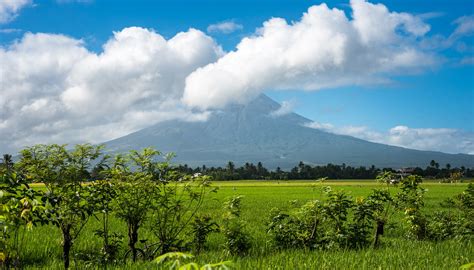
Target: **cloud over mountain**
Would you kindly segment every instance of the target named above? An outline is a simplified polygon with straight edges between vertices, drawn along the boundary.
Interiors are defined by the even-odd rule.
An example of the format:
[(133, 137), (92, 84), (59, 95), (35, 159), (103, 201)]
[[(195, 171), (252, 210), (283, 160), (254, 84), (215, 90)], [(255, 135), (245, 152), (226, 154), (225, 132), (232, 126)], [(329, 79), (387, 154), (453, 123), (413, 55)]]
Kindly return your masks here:
[(186, 104), (202, 109), (223, 107), (230, 103), (244, 103), (268, 89), (285, 89), (314, 90), (349, 85), (360, 85), (384, 82), (389, 79), (388, 74), (413, 72), (427, 68), (435, 64), (437, 60), (435, 56), (419, 48), (418, 40), (429, 31), (430, 27), (419, 18), (407, 13), (390, 12), (383, 4), (373, 4), (360, 0), (352, 0), (351, 5), (353, 11), (352, 18), (347, 17), (344, 11), (335, 8), (331, 9), (325, 4), (316, 5), (309, 8), (300, 21), (289, 23), (281, 18), (273, 18), (265, 22), (254, 36), (246, 37), (237, 45), (237, 49), (227, 54), (216, 62), (196, 70), (186, 78), (186, 86), (183, 99)]
[(96, 142), (123, 135), (158, 121), (178, 118), (191, 121), (203, 120), (208, 116), (207, 112), (194, 113), (180, 103), (185, 77), (198, 67), (214, 61), (222, 54), (221, 48), (209, 37), (195, 29), (182, 32), (167, 40), (154, 31), (136, 27), (131, 27), (115, 33), (103, 47), (103, 52), (97, 54), (86, 49), (82, 41), (62, 35), (50, 34), (25, 34), (23, 38), (9, 47), (0, 49), (0, 110), (0, 149), (4, 151), (39, 142), (68, 142), (91, 141)]
[[(438, 62), (438, 56), (422, 43), (430, 27), (418, 17), (407, 13), (390, 12), (383, 4), (373, 4), (360, 0), (352, 0), (352, 15), (323, 4), (310, 7), (299, 21), (289, 23), (281, 18), (273, 18), (265, 22), (253, 35), (243, 38), (234, 51), (225, 53), (211, 37), (196, 29), (180, 32), (168, 40), (155, 31), (138, 27), (130, 27), (114, 33), (99, 53), (88, 50), (84, 41), (59, 34), (37, 33), (25, 33), (22, 38), (0, 49), (0, 152), (11, 152), (30, 144), (54, 142), (58, 143), (99, 142), (122, 136), (158, 122), (173, 119), (192, 121), (205, 121), (213, 108), (221, 108), (231, 103), (246, 103), (268, 89), (315, 90), (350, 85), (378, 84), (389, 81), (393, 75), (415, 72), (429, 68)], [(0, 23), (12, 20), (21, 8), (33, 2), (26, 0), (0, 2)], [(472, 15), (457, 20), (455, 34), (459, 36), (472, 33)], [(231, 21), (209, 26), (208, 31), (236, 31), (242, 27)], [(291, 101), (269, 114), (275, 117), (289, 114), (294, 105)], [(463, 63), (473, 62), (467, 57)]]

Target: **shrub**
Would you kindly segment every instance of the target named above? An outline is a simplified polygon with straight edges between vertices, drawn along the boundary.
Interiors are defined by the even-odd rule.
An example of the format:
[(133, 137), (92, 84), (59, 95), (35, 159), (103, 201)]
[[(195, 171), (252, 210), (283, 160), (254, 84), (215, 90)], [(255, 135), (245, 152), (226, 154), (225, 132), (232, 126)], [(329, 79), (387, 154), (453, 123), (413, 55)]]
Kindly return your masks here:
[(199, 254), (204, 247), (207, 237), (210, 233), (219, 231), (219, 227), (217, 223), (213, 221), (212, 221), (211, 217), (207, 215), (202, 215), (204, 216), (196, 216), (192, 224), (193, 242), (196, 252), (197, 253)]
[[(210, 187), (209, 177), (204, 176), (192, 178), (188, 176), (182, 176), (177, 180), (170, 180), (159, 183), (159, 191), (153, 202), (153, 207), (152, 218), (150, 223), (151, 229), (159, 241), (159, 252), (162, 254), (175, 250), (179, 250), (183, 247), (185, 240), (184, 233), (189, 230), (193, 219), (201, 207), (208, 193), (216, 190)], [(168, 177), (169, 180), (174, 177)]]
[(224, 203), (226, 212), (224, 214), (223, 227), (222, 231), (225, 237), (226, 241), (226, 248), (229, 253), (233, 255), (245, 255), (249, 250), (251, 246), (250, 238), (249, 234), (245, 230), (245, 223), (242, 221), (240, 216), (241, 212), (241, 196), (235, 196), (230, 199)]

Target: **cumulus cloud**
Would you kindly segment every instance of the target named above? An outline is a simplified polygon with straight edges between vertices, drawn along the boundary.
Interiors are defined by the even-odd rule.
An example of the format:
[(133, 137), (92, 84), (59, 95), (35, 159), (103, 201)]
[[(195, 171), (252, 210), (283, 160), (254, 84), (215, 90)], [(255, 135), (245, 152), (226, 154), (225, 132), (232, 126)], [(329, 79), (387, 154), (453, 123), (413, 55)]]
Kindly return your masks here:
[(304, 125), (308, 127), (318, 129), (337, 134), (343, 135), (347, 135), (374, 142), (414, 149), (438, 151), (449, 153), (461, 153), (474, 154), (474, 133), (455, 129), (443, 128), (412, 128), (400, 125), (392, 128), (385, 132), (374, 131), (365, 126), (348, 126), (338, 127), (327, 123), (312, 122)]
[(203, 109), (224, 107), (227, 103), (245, 103), (267, 89), (287, 89), (314, 90), (349, 85), (360, 85), (387, 82), (389, 78), (388, 74), (414, 72), (430, 67), (437, 63), (436, 57), (420, 48), (419, 41), (430, 29), (420, 18), (406, 13), (390, 12), (383, 4), (373, 4), (360, 0), (354, 0), (350, 2), (353, 11), (351, 19), (341, 10), (335, 8), (331, 9), (325, 4), (311, 6), (299, 21), (290, 23), (281, 18), (273, 18), (265, 22), (261, 28), (252, 36), (244, 38), (237, 46), (236, 50), (229, 53), (216, 62), (198, 69), (187, 77), (183, 101), (190, 106)]
[(296, 104), (295, 100), (286, 100), (288, 101), (283, 101), (278, 109), (270, 113), (270, 116), (275, 117), (277, 117), (289, 114), (290, 112), (291, 114), (294, 108), (295, 108)]
[(225, 22), (221, 22), (214, 24), (212, 24), (207, 27), (207, 32), (210, 33), (221, 33), (228, 34), (243, 29), (243, 26), (232, 21), (223, 21)]
[(170, 119), (181, 119), (189, 121), (204, 121), (210, 112), (194, 112), (180, 102), (184, 87), (184, 78), (198, 67), (214, 61), (223, 54), (222, 49), (209, 37), (200, 31), (193, 29), (179, 33), (168, 41), (152, 30), (135, 27), (131, 27), (115, 33), (103, 46), (103, 51), (98, 54), (86, 49), (83, 42), (63, 35), (26, 33), (23, 38), (8, 47), (0, 48), (0, 138), (0, 148), (3, 152), (12, 151), (29, 144), (52, 142), (56, 143), (98, 142), (124, 135), (157, 122)]
[(0, 24), (6, 23), (9, 22), (15, 18), (18, 14), (21, 9), (28, 5), (32, 3), (32, 0), (3, 0), (1, 1), (0, 2)]

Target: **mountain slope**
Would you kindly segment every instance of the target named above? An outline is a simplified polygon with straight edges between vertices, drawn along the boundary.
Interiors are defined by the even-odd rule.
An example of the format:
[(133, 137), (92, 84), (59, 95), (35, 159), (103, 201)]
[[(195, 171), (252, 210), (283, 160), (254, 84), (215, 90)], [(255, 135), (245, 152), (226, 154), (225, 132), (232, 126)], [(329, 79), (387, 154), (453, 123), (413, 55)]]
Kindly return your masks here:
[(197, 166), (223, 166), (229, 161), (233, 161), (237, 164), (260, 161), (269, 168), (289, 168), (294, 166), (300, 161), (310, 164), (325, 164), (329, 163), (340, 164), (386, 167), (425, 166), (433, 159), (442, 165), (449, 163), (454, 166), (474, 167), (474, 156), (462, 154), (447, 154), (438, 152), (414, 150), (374, 143), (348, 136), (338, 135), (306, 127), (302, 125), (311, 121), (295, 113), (273, 118), (270, 114), (281, 106), (264, 94), (253, 101), (246, 105), (233, 105), (212, 115), (207, 122), (166, 121), (106, 143), (108, 151), (119, 152), (151, 146), (163, 152), (175, 152), (177, 156), (174, 162)]

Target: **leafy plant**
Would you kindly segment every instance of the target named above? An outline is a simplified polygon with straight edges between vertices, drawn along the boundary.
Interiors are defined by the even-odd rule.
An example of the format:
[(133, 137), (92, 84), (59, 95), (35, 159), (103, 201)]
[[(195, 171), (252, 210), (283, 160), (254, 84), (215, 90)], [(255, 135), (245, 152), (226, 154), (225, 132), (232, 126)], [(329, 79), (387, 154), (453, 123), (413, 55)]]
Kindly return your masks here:
[(270, 222), (269, 221), (266, 232), (272, 235), (277, 247), (286, 248), (295, 248), (302, 247), (314, 249), (343, 248), (360, 248), (368, 246), (371, 242), (372, 238), (371, 236), (375, 226), (376, 232), (374, 236), (377, 242), (378, 238), (383, 232), (383, 226), (387, 219), (387, 205), (391, 200), (388, 191), (374, 190), (373, 193), (366, 198), (358, 198), (354, 201), (345, 193), (341, 191), (333, 191), (328, 187), (324, 187), (325, 200), (321, 201), (317, 200), (313, 200), (308, 202), (301, 207), (293, 210), (288, 213), (277, 210), (272, 210)]
[(424, 196), (425, 190), (419, 186), (422, 182), (422, 177), (415, 175), (410, 175), (401, 180), (401, 191), (397, 194), (396, 203), (399, 209), (404, 210), (405, 218), (407, 222), (408, 233), (406, 234), (410, 237), (420, 240), (424, 239), (428, 236), (427, 227), (428, 223), (428, 219), (426, 215), (422, 213), (422, 209), (421, 209), (424, 205)]
[(385, 226), (388, 222), (390, 217), (394, 211), (394, 201), (388, 189), (374, 189), (371, 194), (367, 197), (367, 201), (371, 208), (372, 212), (372, 217), (375, 221), (376, 225), (373, 244), (374, 248), (378, 247), (380, 243), (380, 237), (384, 234)]
[(111, 233), (109, 227), (109, 222), (110, 216), (113, 210), (113, 206), (114, 200), (117, 196), (117, 192), (114, 184), (112, 181), (104, 180), (97, 180), (86, 187), (89, 189), (90, 197), (90, 202), (93, 206), (95, 212), (94, 217), (101, 222), (102, 228), (95, 231), (95, 235), (101, 238), (103, 241), (101, 252), (101, 263), (106, 264), (109, 262), (116, 262), (117, 257), (121, 242), (122, 242), (123, 236), (117, 233)]
[(157, 186), (153, 181), (153, 174), (143, 168), (143, 170), (132, 170), (133, 167), (139, 165), (133, 162), (130, 165), (130, 155), (127, 157), (117, 155), (110, 171), (110, 177), (114, 184), (116, 194), (113, 207), (116, 216), (127, 224), (128, 238), (128, 246), (134, 262), (137, 258), (137, 252), (136, 244), (139, 239), (139, 230), (153, 207), (153, 202), (154, 198), (158, 192)]
[(197, 253), (199, 254), (204, 247), (206, 240), (207, 237), (210, 233), (219, 231), (219, 227), (217, 223), (213, 221), (212, 221), (211, 217), (207, 215), (202, 215), (204, 216), (198, 216), (194, 217), (194, 220), (192, 224), (193, 242), (196, 252)]
[(226, 241), (226, 248), (229, 253), (233, 255), (242, 255), (246, 254), (249, 250), (251, 246), (250, 237), (245, 230), (245, 223), (241, 219), (241, 196), (234, 196), (225, 202), (224, 205), (226, 211), (223, 218), (223, 227), (222, 231), (225, 237)]
[(21, 153), (21, 157), (19, 165), (29, 181), (44, 183), (47, 191), (42, 194), (42, 200), (45, 205), (45, 212), (44, 219), (59, 228), (62, 234), (63, 241), (62, 242), (64, 267), (67, 269), (70, 263), (69, 255), (74, 242), (87, 222), (94, 209), (89, 202), (90, 194), (88, 189), (81, 184), (90, 179), (90, 175), (89, 170), (93, 161), (97, 159), (101, 154), (102, 146), (93, 146), (88, 144), (76, 145), (73, 150), (68, 151), (64, 145), (54, 145), (38, 145), (24, 149)]
[(224, 261), (217, 263), (206, 264), (201, 266), (195, 262), (191, 262), (189, 261), (195, 257), (191, 254), (179, 252), (169, 252), (158, 257), (153, 261), (160, 266), (165, 269), (174, 270), (211, 270), (215, 269), (216, 270), (225, 270), (230, 269), (232, 265), (232, 261)]
[(4, 166), (0, 167), (0, 236), (0, 265), (4, 266), (7, 268), (12, 267), (17, 268), (21, 267), (21, 260), (20, 255), (24, 242), (23, 236), (26, 230), (31, 230), (36, 223), (42, 223), (41, 214), (44, 210), (44, 206), (37, 198), (39, 193), (30, 187), (26, 181), (25, 177), (17, 172), (13, 166), (13, 163), (9, 163), (4, 157)]
[(169, 176), (165, 176), (164, 179), (172, 179), (158, 182), (160, 192), (155, 198), (153, 205), (153, 212), (151, 222), (151, 230), (159, 240), (159, 253), (163, 254), (173, 250), (179, 250), (184, 244), (183, 234), (190, 228), (191, 222), (201, 207), (208, 193), (216, 191), (210, 185), (209, 178), (205, 176), (194, 177), (182, 176), (177, 180), (173, 180), (173, 175)]

